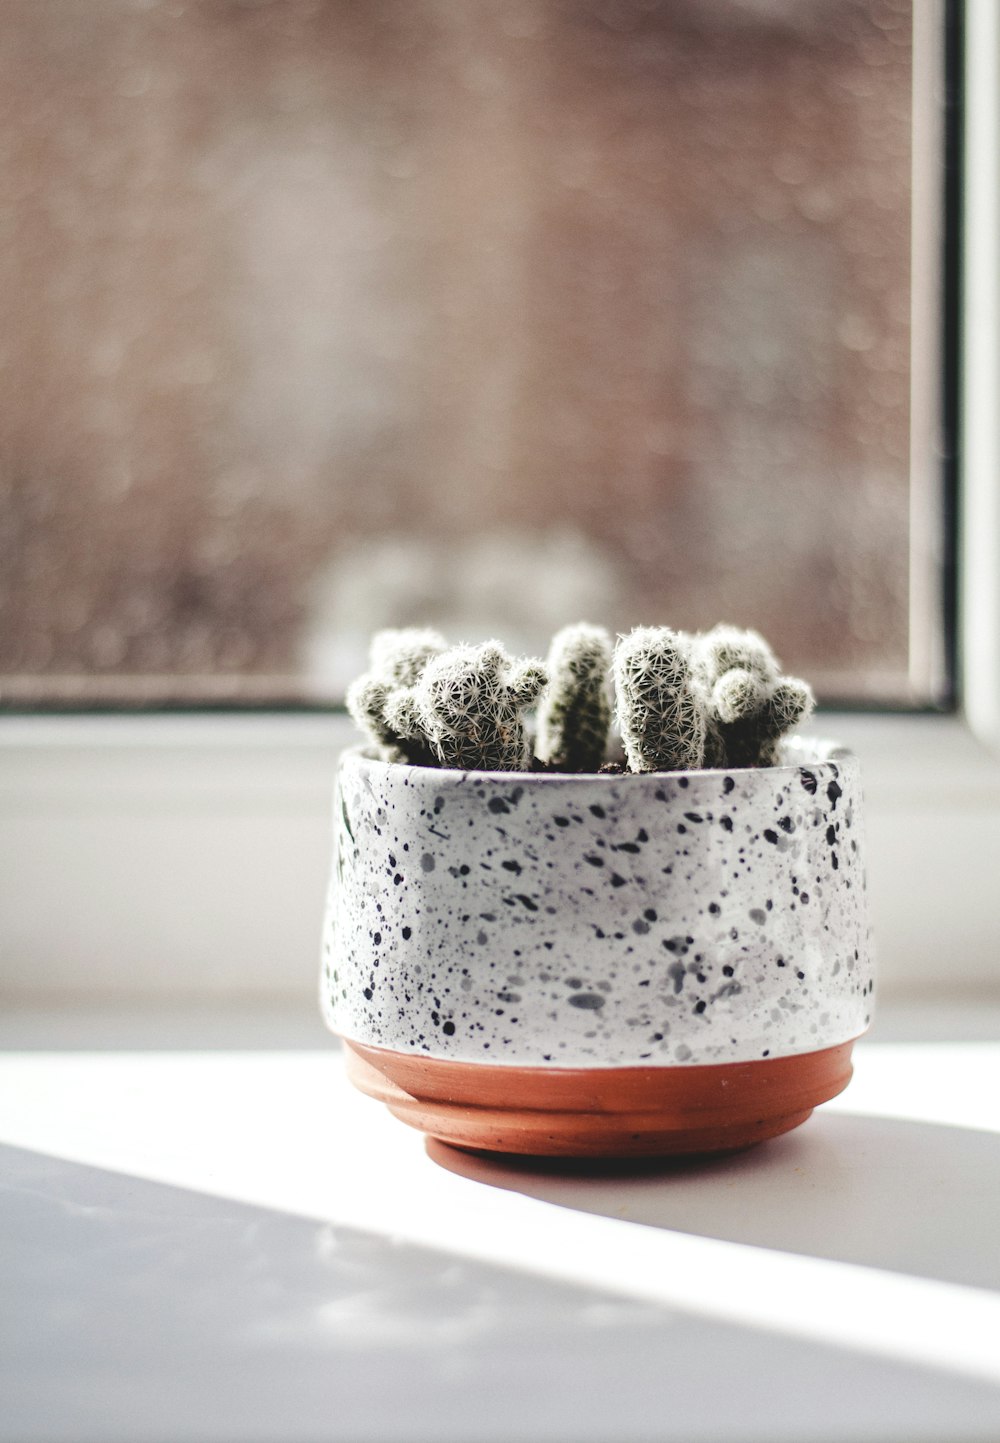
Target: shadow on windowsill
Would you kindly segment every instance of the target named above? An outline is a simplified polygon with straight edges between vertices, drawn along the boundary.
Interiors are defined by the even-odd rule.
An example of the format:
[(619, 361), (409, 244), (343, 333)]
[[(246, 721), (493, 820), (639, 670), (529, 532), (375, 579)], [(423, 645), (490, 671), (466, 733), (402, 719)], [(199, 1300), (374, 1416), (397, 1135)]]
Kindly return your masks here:
[(469, 1153), (430, 1140), (427, 1153), (440, 1167), (477, 1181), (568, 1208), (683, 1233), (1000, 1291), (1000, 1248), (997, 1243), (997, 1200), (1000, 1196), (1000, 1133), (831, 1111), (819, 1112), (797, 1131), (743, 1152), (705, 1160), (589, 1164)]
[[(0, 1325), (0, 1437), (20, 1442), (201, 1443), (212, 1437), (247, 1443), (421, 1443), (539, 1443), (713, 1439), (715, 1443), (785, 1443), (836, 1439), (841, 1443), (987, 1440), (1000, 1429), (1000, 1389), (972, 1378), (572, 1284), (351, 1228), (329, 1225), (7, 1146), (0, 1148), (0, 1288), (9, 1306)], [(676, 1170), (650, 1183), (661, 1194), (684, 1176)], [(495, 1176), (510, 1185), (528, 1174), (496, 1165)]]

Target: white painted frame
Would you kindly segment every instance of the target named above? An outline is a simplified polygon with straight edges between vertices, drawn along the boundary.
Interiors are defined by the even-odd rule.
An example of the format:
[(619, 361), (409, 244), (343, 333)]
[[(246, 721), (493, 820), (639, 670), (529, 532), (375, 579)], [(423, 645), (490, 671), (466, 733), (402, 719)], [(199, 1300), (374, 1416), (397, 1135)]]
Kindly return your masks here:
[(966, 0), (964, 257), (964, 340), (962, 362), (962, 506), (960, 548), (960, 593), (964, 712), (973, 731), (996, 748), (1000, 747), (1000, 120), (1000, 9), (995, 0)]
[[(0, 988), (7, 1001), (287, 997), (307, 1002), (314, 991), (328, 851), (328, 801), (335, 755), (353, 734), (345, 717), (275, 716), (0, 718)], [(963, 455), (960, 618), (964, 716), (825, 716), (821, 727), (852, 745), (862, 758), (866, 778), (872, 893), (884, 995), (1000, 993), (1000, 758), (1000, 252), (1000, 8), (994, 0), (967, 0), (966, 178)]]

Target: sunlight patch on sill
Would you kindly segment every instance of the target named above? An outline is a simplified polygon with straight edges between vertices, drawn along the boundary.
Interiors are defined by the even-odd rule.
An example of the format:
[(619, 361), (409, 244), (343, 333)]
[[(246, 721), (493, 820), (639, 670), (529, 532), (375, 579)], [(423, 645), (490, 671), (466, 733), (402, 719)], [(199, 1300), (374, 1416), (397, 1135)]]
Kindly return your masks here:
[[(0, 1138), (13, 1144), (83, 1163), (329, 1223), (362, 1228), (450, 1254), (737, 1324), (1000, 1383), (1000, 1295), (990, 1290), (853, 1262), (801, 1254), (599, 1215), (494, 1185), (486, 1168), (478, 1178), (432, 1164), (419, 1136), (347, 1088), (334, 1053), (12, 1054), (0, 1059)], [(918, 1074), (932, 1062), (957, 1071), (996, 1100), (997, 1048), (913, 1048), (895, 1045), (870, 1050), (859, 1072), (858, 1093), (868, 1097), (861, 1111), (891, 1104), (892, 1079), (880, 1090), (872, 1072)], [(785, 1207), (778, 1188), (772, 1205)], [(992, 1062), (989, 1080), (979, 1070)]]

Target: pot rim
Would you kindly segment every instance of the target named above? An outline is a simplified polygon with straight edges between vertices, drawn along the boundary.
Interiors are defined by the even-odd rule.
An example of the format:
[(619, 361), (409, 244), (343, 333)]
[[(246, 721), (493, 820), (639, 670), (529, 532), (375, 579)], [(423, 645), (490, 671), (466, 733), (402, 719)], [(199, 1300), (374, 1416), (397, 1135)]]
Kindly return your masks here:
[(343, 750), (338, 757), (338, 765), (349, 759), (363, 761), (386, 772), (416, 772), (422, 777), (450, 780), (468, 777), (504, 784), (588, 783), (601, 786), (626, 783), (631, 786), (641, 781), (661, 783), (682, 778), (693, 781), (732, 777), (790, 777), (804, 769), (835, 767), (857, 761), (857, 754), (849, 748), (823, 739), (801, 740), (802, 752), (799, 760), (766, 767), (733, 767), (682, 769), (663, 771), (607, 773), (593, 772), (503, 771), (468, 768), (451, 768), (427, 766), (417, 763), (389, 761), (379, 756), (371, 747), (360, 744)]

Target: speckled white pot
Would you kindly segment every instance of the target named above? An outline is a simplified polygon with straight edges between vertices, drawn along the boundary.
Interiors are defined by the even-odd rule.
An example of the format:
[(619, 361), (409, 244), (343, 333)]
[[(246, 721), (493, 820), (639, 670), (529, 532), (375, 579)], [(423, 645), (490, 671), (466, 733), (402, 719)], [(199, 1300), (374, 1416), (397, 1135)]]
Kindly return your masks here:
[(335, 854), (324, 940), (322, 1003), (328, 1026), (349, 1040), (414, 1056), (522, 1067), (613, 1068), (738, 1063), (818, 1051), (859, 1037), (870, 1021), (873, 984), (858, 763), (846, 754), (801, 749), (795, 764), (765, 769), (619, 776), (504, 775), (388, 765), (355, 749), (340, 759), (335, 802)]

